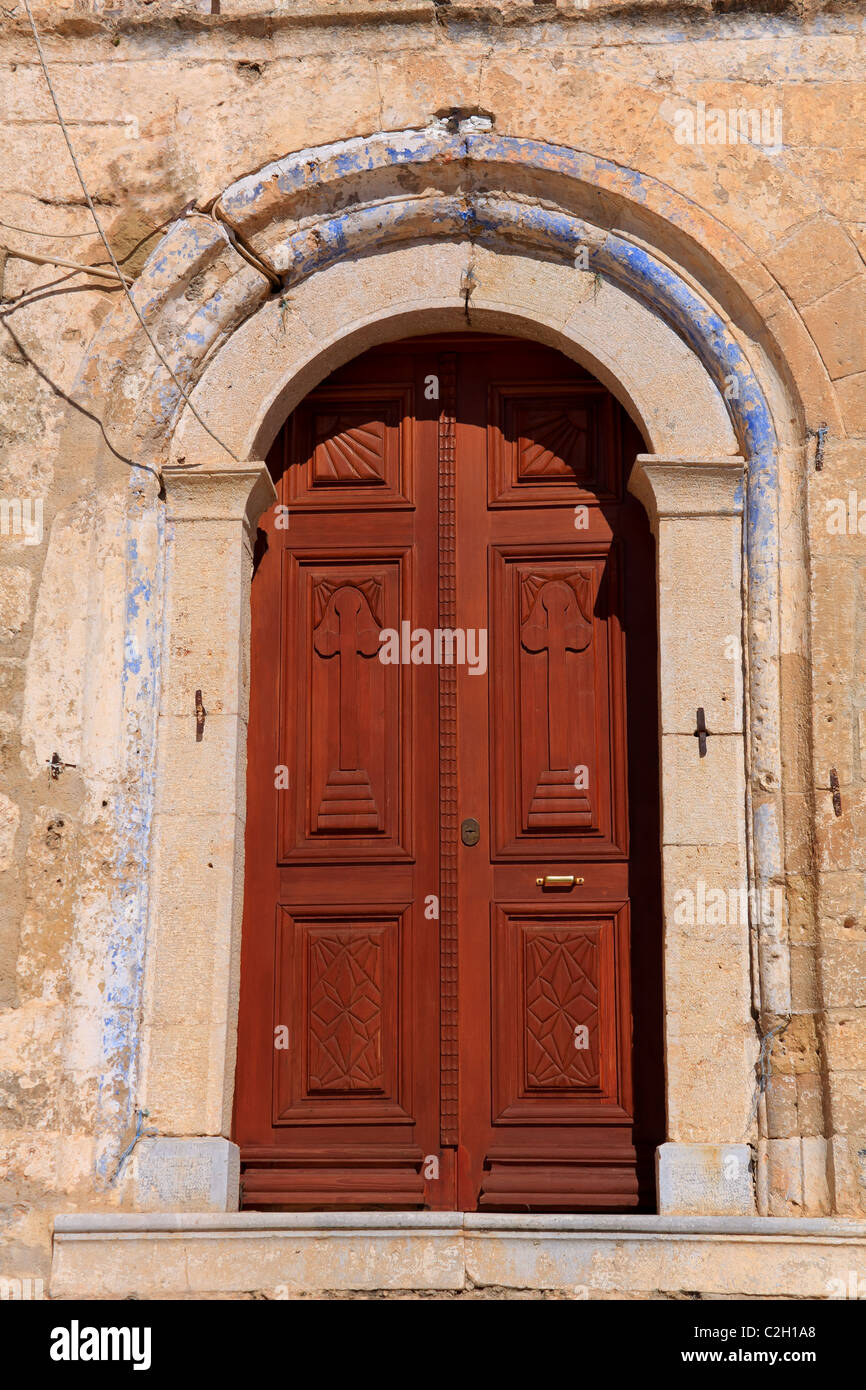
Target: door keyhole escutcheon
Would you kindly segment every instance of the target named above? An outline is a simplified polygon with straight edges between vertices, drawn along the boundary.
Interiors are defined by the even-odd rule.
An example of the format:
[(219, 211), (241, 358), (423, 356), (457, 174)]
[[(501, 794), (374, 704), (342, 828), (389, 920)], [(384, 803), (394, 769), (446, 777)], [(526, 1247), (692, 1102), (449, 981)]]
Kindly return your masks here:
[(480, 836), (480, 825), (477, 819), (471, 818), (465, 818), (461, 824), (461, 838), (464, 845), (469, 846), (474, 846), (479, 842)]

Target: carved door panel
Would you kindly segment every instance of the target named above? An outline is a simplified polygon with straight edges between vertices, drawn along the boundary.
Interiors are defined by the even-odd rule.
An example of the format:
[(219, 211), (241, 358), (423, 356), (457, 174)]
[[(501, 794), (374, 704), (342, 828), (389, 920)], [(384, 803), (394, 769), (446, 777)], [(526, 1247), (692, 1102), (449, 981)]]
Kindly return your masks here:
[(459, 1204), (469, 1209), (616, 1210), (652, 1202), (652, 1146), (661, 1136), (657, 1038), (660, 1033), (658, 839), (652, 544), (645, 518), (625, 490), (623, 456), (642, 448), (635, 431), (607, 392), (553, 352), (505, 346), (488, 350), (463, 385), (458, 414), (458, 624), (488, 626), (491, 658), (488, 681), (462, 679), (457, 689), (461, 816), (476, 814), (483, 827), (478, 845), (459, 849), (460, 1124)]
[(556, 353), (511, 340), (467, 334), (374, 350), (334, 375), (294, 412), (270, 456), (280, 500), (261, 523), (253, 584), (246, 875), (235, 1131), (242, 1150), (244, 1206), (261, 1208), (370, 1207), (616, 1209), (648, 1201), (653, 1143), (660, 1139), (658, 834), (652, 546), (644, 517), (624, 492), (622, 456), (642, 446), (621, 410), (601, 386)]
[(393, 355), (382, 371), (362, 359), (309, 397), (294, 413), (270, 456), (280, 501), (262, 520), (253, 587), (246, 891), (235, 1130), (242, 1148), (244, 1205), (256, 1207), (424, 1206), (426, 1155), (438, 1156), (438, 1000), (428, 987), (438, 970), (436, 923), (424, 918), (426, 897), (437, 893), (437, 672), (430, 666), (384, 663), (379, 658), (383, 630), (436, 626), (438, 416), (435, 402), (425, 411), (414, 364)]

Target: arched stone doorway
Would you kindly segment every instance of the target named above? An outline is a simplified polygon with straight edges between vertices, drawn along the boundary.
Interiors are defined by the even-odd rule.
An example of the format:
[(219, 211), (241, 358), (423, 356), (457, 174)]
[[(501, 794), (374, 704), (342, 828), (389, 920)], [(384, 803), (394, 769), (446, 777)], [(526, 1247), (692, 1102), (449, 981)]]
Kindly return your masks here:
[[(710, 944), (674, 927), (673, 898), (680, 884), (700, 879), (740, 890), (747, 884), (742, 666), (742, 464), (721, 394), (681, 338), (628, 295), (606, 284), (594, 300), (592, 283), (573, 301), (572, 268), (475, 250), (476, 273), (497, 287), (490, 307), (476, 290), (472, 327), (519, 334), (556, 346), (586, 366), (620, 398), (658, 452), (640, 455), (629, 484), (649, 513), (658, 544), (659, 666), (665, 931), (667, 1144), (661, 1148), (660, 1210), (752, 1211), (755, 1199), (748, 1141), (758, 1043), (750, 1009), (749, 922), (739, 919)], [(270, 443), (287, 411), (332, 370), (367, 346), (410, 333), (462, 330), (467, 308), (458, 288), (467, 253), (459, 244), (441, 243), (392, 251), (363, 265), (363, 287), (372, 313), (300, 348), (308, 363), (287, 364), (280, 304), (270, 300), (254, 335), (242, 327), (213, 364), (224, 385), (211, 381), (214, 402), (231, 401), (235, 383), (257, 381), (262, 389), (253, 434)], [(265, 466), (228, 462), (206, 443), (194, 420), (186, 422), (175, 443), (176, 462), (163, 469), (170, 531), (174, 540), (171, 582), (206, 588), (239, 617), (242, 654), (247, 652), (248, 576), (257, 517), (274, 496)], [(148, 1106), (163, 1109), (162, 1085), (180, 1102), (173, 1125), (214, 1135), (230, 1133), (242, 881), (235, 870), (224, 900), (230, 915), (221, 931), (213, 1051), (195, 1043), (201, 1074), (178, 1094), (176, 1073), (144, 1064)], [(296, 313), (306, 295), (313, 296), (302, 315), (359, 313), (350, 267), (337, 265), (301, 285), (293, 296)], [(707, 570), (721, 577), (711, 632), (692, 623), (677, 597), (699, 585)], [(229, 701), (226, 736), (232, 748), (246, 741), (245, 654), (240, 668), (219, 634), (220, 661), (237, 669), (237, 694)], [(243, 820), (216, 819), (196, 823), (235, 836), (224, 852), (237, 865), (242, 852)], [(696, 971), (709, 979), (717, 968), (728, 986), (725, 998), (696, 995), (690, 983)], [(400, 306), (401, 286), (422, 278), (430, 288), (431, 307)], [(711, 754), (700, 759), (694, 734), (698, 707), (705, 709)], [(152, 921), (168, 925), (159, 900), (173, 885), (157, 887)], [(232, 793), (243, 808), (242, 762), (237, 761)], [(236, 1154), (228, 1171), (228, 1202), (237, 1184)], [(210, 536), (201, 546), (191, 543), (201, 522)], [(226, 570), (224, 555), (238, 545), (238, 563)], [(199, 814), (215, 815), (208, 788)], [(208, 939), (218, 928), (213, 916), (204, 927)], [(156, 825), (172, 834), (176, 824), (167, 818)]]
[[(148, 826), (149, 876), (125, 916), (136, 923), (131, 991), (143, 1001), (142, 1026), (120, 1042), (134, 1053), (135, 1093), (164, 1137), (141, 1142), (142, 1167), (173, 1145), (174, 1162), (198, 1175), (189, 1201), (169, 1173), (158, 1206), (232, 1207), (238, 1190), (230, 1135), (243, 874), (249, 575), (256, 520), (274, 497), (263, 459), (287, 413), (328, 373), (372, 345), (410, 334), (463, 330), (518, 334), (557, 348), (596, 376), (622, 403), (647, 441), (629, 483), (649, 514), (658, 544), (659, 670), (665, 935), (667, 1142), (661, 1149), (660, 1211), (768, 1211), (767, 1159), (782, 1173), (800, 1158), (766, 1135), (764, 1089), (754, 1078), (760, 1040), (788, 1010), (785, 933), (777, 923), (738, 920), (716, 933), (683, 931), (674, 914), (676, 892), (686, 883), (760, 891), (783, 882), (778, 707), (776, 430), (772, 421), (785, 418), (783, 387), (759, 353), (761, 388), (731, 321), (717, 312), (716, 295), (742, 297), (728, 270), (719, 271), (712, 296), (701, 288), (705, 267), (694, 247), (680, 248), (689, 271), (677, 270), (677, 212), (657, 190), (642, 190), (655, 209), (644, 230), (659, 246), (612, 228), (612, 215), (628, 213), (629, 188), (612, 170), (615, 193), (600, 199), (592, 185), (600, 170), (573, 152), (436, 127), (294, 156), (227, 191), (221, 209), (241, 237), (270, 254), (285, 283), (279, 294), (212, 218), (196, 214), (174, 227), (144, 273), (137, 294), (199, 412), (196, 419), (160, 367), (129, 409), (121, 399), (103, 413), (159, 462), (165, 505), (159, 500), (135, 484), (125, 527), (135, 550), (129, 584), (162, 605), (156, 641), (152, 607), (134, 601), (124, 621), (126, 725), (156, 748), (153, 775), (141, 779), (126, 813), (133, 833)], [(96, 340), (82, 376), (94, 398), (109, 400), (118, 362), (141, 362), (151, 350), (121, 312)], [(680, 600), (709, 574), (720, 577), (710, 626)], [(709, 733), (706, 757), (695, 751), (699, 708)], [(200, 741), (188, 711), (204, 710)], [(750, 1142), (758, 1149), (757, 1185), (752, 1179)], [(159, 687), (158, 739), (153, 724), (154, 688)]]

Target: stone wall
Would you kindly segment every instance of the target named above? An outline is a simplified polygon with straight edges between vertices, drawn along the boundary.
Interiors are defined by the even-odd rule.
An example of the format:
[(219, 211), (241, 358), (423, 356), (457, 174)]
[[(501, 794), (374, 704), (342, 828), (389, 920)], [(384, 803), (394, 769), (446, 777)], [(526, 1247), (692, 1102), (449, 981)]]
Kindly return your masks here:
[[(225, 187), (287, 153), (375, 132), (419, 129), (450, 113), (486, 116), (497, 134), (569, 147), (597, 162), (598, 201), (612, 226), (664, 252), (734, 327), (767, 387), (780, 441), (781, 785), (761, 789), (781, 799), (775, 885), (786, 890), (776, 995), (755, 1000), (754, 1053), (766, 1037), (754, 1093), (766, 1138), (791, 1157), (766, 1206), (775, 1215), (866, 1214), (866, 924), (861, 846), (866, 832), (866, 672), (860, 652), (866, 523), (866, 198), (864, 22), (856, 4), (743, 5), (721, 15), (708, 3), (416, 3), (412, 0), (329, 0), (268, 6), (258, 0), (95, 4), (73, 1), (34, 9), (53, 83), (92, 198), (123, 270), (135, 278), (169, 224), (191, 206), (205, 214)], [(70, 269), (1, 255), (3, 310), (0, 343), (0, 643), (0, 1210), (9, 1244), (0, 1273), (46, 1274), (52, 1215), (130, 1202), (116, 1164), (135, 1134), (141, 1064), (136, 1041), (141, 1013), (159, 658), (162, 649), (159, 480), (164, 444), (130, 430), (146, 380), (138, 347), (110, 412), (93, 409), (95, 379), (115, 365), (84, 355), (101, 325), (123, 316), (117, 286)], [(0, 244), (28, 255), (102, 266), (107, 261), (63, 140), (23, 7), (3, 12)], [(684, 856), (683, 884), (692, 888), (700, 870)], [(713, 982), (695, 983), (710, 1018)], [(205, 293), (194, 279), (185, 290), (188, 306)], [(687, 595), (697, 610), (712, 596)], [(47, 759), (69, 765), (53, 777)]]

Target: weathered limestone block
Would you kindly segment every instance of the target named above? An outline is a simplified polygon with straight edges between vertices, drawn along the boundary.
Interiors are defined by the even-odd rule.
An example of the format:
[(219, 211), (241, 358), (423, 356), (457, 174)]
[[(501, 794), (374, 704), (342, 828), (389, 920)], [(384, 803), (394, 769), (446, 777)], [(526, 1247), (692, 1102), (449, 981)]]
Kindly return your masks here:
[(173, 1138), (156, 1137), (140, 1139), (131, 1160), (132, 1171), (129, 1182), (136, 1209), (142, 1211), (235, 1211), (238, 1205), (240, 1152), (237, 1146), (224, 1138)]
[(3, 565), (0, 569), (0, 638), (8, 640), (17, 636), (29, 620), (32, 577), (31, 571), (21, 566)]
[(752, 1214), (755, 1209), (754, 1192), (751, 1170), (752, 1154), (748, 1145), (740, 1144), (722, 1145), (707, 1144), (665, 1143), (658, 1148), (656, 1158), (659, 1213), (665, 1215)]
[(20, 820), (20, 809), (6, 794), (0, 793), (0, 873), (12, 867), (15, 840)]

